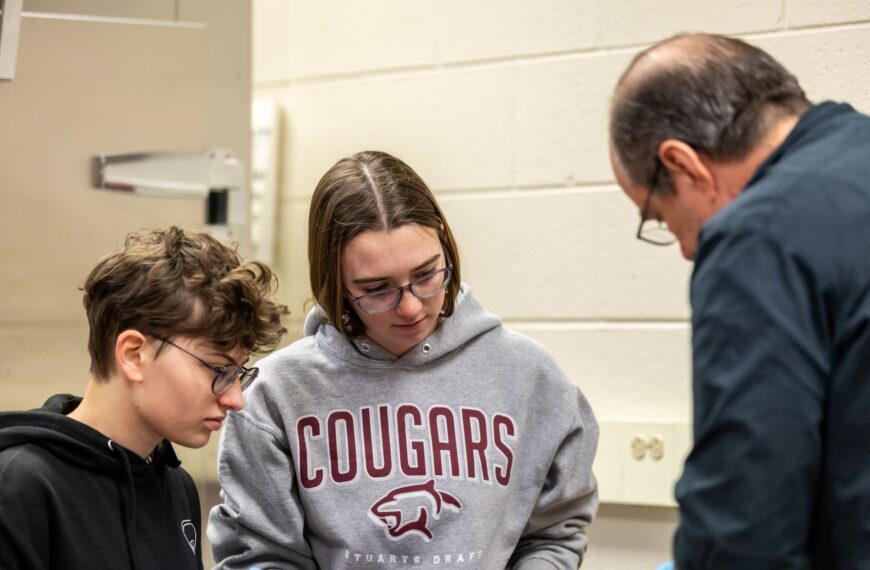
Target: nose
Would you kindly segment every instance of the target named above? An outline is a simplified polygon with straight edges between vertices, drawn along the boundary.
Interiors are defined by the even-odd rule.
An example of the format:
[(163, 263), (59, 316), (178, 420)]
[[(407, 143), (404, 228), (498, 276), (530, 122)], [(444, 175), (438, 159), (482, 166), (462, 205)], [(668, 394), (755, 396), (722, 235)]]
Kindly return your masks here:
[(395, 310), (399, 316), (409, 318), (417, 316), (422, 306), (422, 301), (415, 296), (408, 288), (402, 292), (402, 297)]
[(237, 381), (232, 384), (229, 390), (218, 396), (218, 403), (223, 409), (227, 409), (235, 411), (240, 411), (244, 406), (244, 397), (241, 388), (241, 383)]

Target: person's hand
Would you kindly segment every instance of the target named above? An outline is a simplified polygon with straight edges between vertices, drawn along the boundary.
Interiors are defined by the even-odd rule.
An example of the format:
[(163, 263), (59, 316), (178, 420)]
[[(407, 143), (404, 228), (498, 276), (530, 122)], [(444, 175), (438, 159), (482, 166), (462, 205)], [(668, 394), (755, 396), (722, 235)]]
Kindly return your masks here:
[(668, 562), (663, 564), (656, 568), (656, 570), (674, 570), (673, 562)]

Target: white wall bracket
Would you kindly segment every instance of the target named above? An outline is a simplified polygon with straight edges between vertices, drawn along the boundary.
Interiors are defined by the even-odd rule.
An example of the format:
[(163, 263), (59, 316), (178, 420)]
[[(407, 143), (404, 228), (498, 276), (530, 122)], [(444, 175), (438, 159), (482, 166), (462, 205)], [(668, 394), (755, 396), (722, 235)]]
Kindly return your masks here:
[(101, 154), (95, 157), (92, 164), (93, 185), (97, 188), (125, 191), (161, 197), (206, 198), (213, 189), (240, 189), (245, 187), (244, 165), (227, 151), (215, 149), (201, 152), (146, 152), (115, 154)]
[(228, 242), (240, 238), (239, 232), (248, 222), (247, 184), (244, 165), (229, 152), (221, 149), (212, 149), (200, 152), (145, 152), (118, 154), (99, 154), (92, 159), (92, 184), (96, 188), (127, 192), (146, 196), (203, 200), (205, 206), (204, 223), (206, 230), (222, 241)]

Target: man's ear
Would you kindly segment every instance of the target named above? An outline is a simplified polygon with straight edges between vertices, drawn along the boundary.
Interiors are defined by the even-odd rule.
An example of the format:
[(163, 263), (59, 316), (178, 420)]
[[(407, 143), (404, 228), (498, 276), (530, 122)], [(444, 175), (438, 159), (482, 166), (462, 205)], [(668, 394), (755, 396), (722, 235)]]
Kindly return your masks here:
[(129, 328), (118, 335), (115, 345), (115, 357), (118, 370), (127, 381), (140, 382), (144, 379), (144, 366), (152, 358), (148, 351), (148, 340), (141, 332)]
[(678, 184), (678, 179), (689, 183), (690, 187), (700, 190), (712, 200), (716, 199), (718, 191), (717, 181), (707, 163), (698, 152), (685, 142), (674, 139), (668, 139), (659, 144), (658, 157), (669, 173), (675, 187), (684, 187), (684, 184)]

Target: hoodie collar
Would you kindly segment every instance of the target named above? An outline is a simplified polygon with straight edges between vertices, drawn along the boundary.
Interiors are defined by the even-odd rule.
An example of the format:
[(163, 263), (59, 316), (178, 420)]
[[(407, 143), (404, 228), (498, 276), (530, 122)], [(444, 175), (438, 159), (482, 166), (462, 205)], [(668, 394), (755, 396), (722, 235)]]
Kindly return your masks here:
[(153, 451), (148, 460), (144, 460), (134, 453), (113, 442), (111, 446), (109, 438), (90, 427), (65, 416), (78, 406), (82, 398), (67, 394), (58, 394), (49, 398), (41, 408), (25, 412), (0, 412), (0, 450), (27, 443), (38, 445), (49, 450), (69, 463), (92, 471), (122, 474), (124, 469), (119, 460), (118, 449), (127, 456), (134, 478), (138, 479), (150, 477), (155, 466), (179, 467), (180, 463), (170, 443), (164, 440)]
[(485, 311), (471, 294), (469, 286), (463, 282), (460, 288), (454, 313), (451, 317), (445, 318), (433, 333), (400, 357), (395, 356), (365, 335), (349, 339), (345, 337), (326, 321), (325, 313), (317, 306), (309, 312), (304, 325), (305, 336), (315, 336), (319, 345), (339, 358), (361, 366), (380, 368), (397, 366), (411, 369), (427, 366), (452, 353), (482, 334), (501, 325), (500, 318)]

